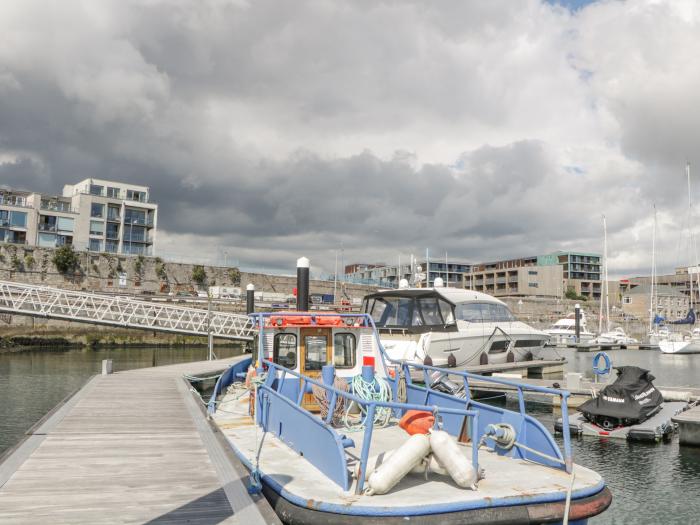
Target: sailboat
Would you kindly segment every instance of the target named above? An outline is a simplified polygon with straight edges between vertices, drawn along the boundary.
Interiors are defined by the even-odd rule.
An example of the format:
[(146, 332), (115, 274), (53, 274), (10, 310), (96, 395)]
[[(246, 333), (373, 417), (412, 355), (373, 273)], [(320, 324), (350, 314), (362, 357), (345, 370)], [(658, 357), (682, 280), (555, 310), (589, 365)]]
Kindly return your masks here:
[[(617, 327), (611, 330), (610, 321), (609, 286), (607, 259), (607, 227), (605, 214), (603, 216), (604, 243), (603, 258), (603, 269), (599, 316), (598, 336), (592, 342), (599, 345), (619, 345), (624, 346), (630, 344), (638, 344), (637, 340), (628, 336), (622, 327)], [(605, 317), (605, 331), (603, 331), (603, 320)], [(604, 310), (602, 305), (605, 305), (605, 315), (603, 315)]]
[[(692, 200), (690, 186), (690, 164), (686, 163), (686, 169), (688, 192), (688, 218), (689, 248), (695, 256), (695, 264), (688, 267), (689, 288), (690, 296), (690, 306), (686, 318), (679, 320), (666, 323), (672, 325), (694, 325), (696, 321), (696, 315), (694, 309), (694, 294), (693, 283), (695, 276), (700, 276), (700, 267), (697, 262), (697, 253), (693, 234), (692, 211)], [(690, 334), (683, 335), (677, 332), (669, 332), (668, 337), (659, 341), (659, 348), (663, 353), (670, 354), (689, 354), (700, 353), (700, 328), (694, 328)], [(697, 285), (700, 287), (700, 280)]]

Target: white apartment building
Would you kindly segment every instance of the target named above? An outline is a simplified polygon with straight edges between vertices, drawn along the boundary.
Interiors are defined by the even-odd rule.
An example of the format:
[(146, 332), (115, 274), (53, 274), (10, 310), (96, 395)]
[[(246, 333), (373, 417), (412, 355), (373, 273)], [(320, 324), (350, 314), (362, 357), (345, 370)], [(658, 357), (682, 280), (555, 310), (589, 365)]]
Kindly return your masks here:
[(0, 242), (46, 247), (56, 247), (71, 243), (77, 250), (140, 255), (154, 255), (157, 223), (157, 204), (150, 202), (149, 187), (91, 178), (64, 187), (61, 196), (53, 196), (18, 190), (0, 189)]

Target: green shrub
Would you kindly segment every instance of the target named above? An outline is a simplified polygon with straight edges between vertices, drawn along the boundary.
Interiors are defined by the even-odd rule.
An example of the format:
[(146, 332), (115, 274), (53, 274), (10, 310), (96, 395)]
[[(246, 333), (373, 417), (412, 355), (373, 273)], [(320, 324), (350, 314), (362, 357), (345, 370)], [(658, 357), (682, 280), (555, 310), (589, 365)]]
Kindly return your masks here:
[(207, 278), (206, 272), (202, 266), (198, 265), (193, 267), (191, 277), (192, 281), (200, 285), (204, 284)]
[(228, 276), (231, 282), (234, 286), (240, 286), (241, 277), (240, 270), (237, 268), (230, 268), (228, 271)]
[(64, 245), (55, 250), (52, 260), (58, 271), (64, 274), (75, 270), (78, 266), (78, 256), (71, 245)]
[(30, 254), (26, 254), (24, 258), (24, 263), (26, 267), (30, 269), (34, 267), (35, 262), (34, 257)]

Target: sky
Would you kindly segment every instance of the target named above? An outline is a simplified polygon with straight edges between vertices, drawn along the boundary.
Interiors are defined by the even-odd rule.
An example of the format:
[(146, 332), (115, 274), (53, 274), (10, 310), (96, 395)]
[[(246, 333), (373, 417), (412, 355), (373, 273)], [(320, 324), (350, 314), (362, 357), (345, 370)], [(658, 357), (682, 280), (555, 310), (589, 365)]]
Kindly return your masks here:
[(610, 276), (648, 275), (650, 269), (654, 205), (657, 211), (657, 255), (659, 270), (668, 272), (695, 259), (688, 238), (688, 196), (684, 164), (691, 162), (692, 200), (700, 203), (700, 39), (700, 2), (679, 0), (521, 1), (502, 0), (425, 2), (413, 1), (124, 0), (80, 1), (15, 0), (0, 3), (0, 185), (58, 194), (62, 186), (91, 176), (148, 185), (159, 207), (158, 254), (169, 259), (240, 264), (241, 268), (293, 272), (297, 257), (309, 256), (314, 272), (333, 273), (336, 262), (395, 262), (430, 250), (431, 255), (476, 262), (569, 250), (603, 252), (602, 215), (607, 217)]

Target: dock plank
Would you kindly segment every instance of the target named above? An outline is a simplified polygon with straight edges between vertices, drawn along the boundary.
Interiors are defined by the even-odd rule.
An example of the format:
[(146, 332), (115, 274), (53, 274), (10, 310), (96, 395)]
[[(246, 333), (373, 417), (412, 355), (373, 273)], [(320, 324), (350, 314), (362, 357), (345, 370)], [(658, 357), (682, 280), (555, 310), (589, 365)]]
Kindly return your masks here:
[(100, 524), (105, 523), (179, 523), (235, 524), (280, 523), (264, 499), (247, 495), (241, 469), (235, 468), (218, 442), (182, 375), (210, 374), (227, 366), (232, 360), (219, 361), (192, 363), (130, 371), (95, 377), (32, 432), (22, 444), (0, 464), (0, 523)]

